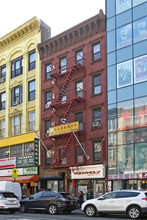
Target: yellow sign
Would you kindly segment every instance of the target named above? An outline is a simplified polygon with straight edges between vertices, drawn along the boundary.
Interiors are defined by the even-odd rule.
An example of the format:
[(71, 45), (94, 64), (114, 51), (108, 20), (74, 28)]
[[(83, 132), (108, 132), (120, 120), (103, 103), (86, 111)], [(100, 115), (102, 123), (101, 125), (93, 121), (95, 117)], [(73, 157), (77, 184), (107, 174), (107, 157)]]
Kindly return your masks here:
[(18, 176), (18, 172), (16, 168), (15, 167), (12, 171), (12, 176), (13, 178), (17, 178)]
[(50, 137), (53, 136), (61, 134), (69, 133), (72, 132), (70, 128), (70, 125), (73, 130), (74, 131), (78, 131), (79, 129), (79, 122), (72, 122), (74, 123), (69, 123), (69, 125), (67, 124), (62, 125), (54, 127), (49, 128), (49, 135)]

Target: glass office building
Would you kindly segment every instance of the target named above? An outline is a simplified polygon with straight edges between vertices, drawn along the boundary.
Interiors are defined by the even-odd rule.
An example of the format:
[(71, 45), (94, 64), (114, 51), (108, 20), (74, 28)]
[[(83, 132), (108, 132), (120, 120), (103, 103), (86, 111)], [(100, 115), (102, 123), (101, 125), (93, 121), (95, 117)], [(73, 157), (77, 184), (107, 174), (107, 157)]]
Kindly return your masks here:
[(123, 189), (129, 189), (133, 188), (138, 189), (147, 189), (147, 0), (106, 0), (107, 32), (107, 81), (108, 131), (108, 190)]

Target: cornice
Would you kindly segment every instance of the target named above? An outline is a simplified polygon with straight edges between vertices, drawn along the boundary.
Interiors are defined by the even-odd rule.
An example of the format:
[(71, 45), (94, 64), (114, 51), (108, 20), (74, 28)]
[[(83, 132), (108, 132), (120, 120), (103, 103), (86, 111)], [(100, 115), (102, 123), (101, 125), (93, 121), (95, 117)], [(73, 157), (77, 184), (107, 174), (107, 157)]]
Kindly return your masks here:
[(38, 19), (35, 17), (33, 18), (27, 22), (17, 28), (11, 32), (1, 38), (0, 39), (0, 50), (1, 50), (6, 47), (11, 45), (13, 43), (19, 40), (25, 36), (29, 34), (35, 30), (40, 31), (40, 23), (39, 19)]
[(58, 35), (50, 39), (43, 43), (39, 44), (38, 45), (38, 49), (40, 54), (40, 58), (42, 59), (53, 54), (61, 51), (76, 44), (97, 34), (105, 32), (105, 16), (102, 10), (100, 10), (98, 15), (95, 16), (77, 25)]

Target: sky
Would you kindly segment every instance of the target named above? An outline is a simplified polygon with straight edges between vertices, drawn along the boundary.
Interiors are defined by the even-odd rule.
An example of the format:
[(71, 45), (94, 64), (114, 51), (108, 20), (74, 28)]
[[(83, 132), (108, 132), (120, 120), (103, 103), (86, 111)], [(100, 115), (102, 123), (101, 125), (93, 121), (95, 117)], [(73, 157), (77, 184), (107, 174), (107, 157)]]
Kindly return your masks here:
[(51, 38), (86, 20), (98, 14), (101, 8), (105, 14), (105, 0), (5, 0), (0, 3), (1, 10), (0, 13), (0, 38), (12, 31), (35, 16), (40, 19), (44, 21), (47, 25), (51, 27)]

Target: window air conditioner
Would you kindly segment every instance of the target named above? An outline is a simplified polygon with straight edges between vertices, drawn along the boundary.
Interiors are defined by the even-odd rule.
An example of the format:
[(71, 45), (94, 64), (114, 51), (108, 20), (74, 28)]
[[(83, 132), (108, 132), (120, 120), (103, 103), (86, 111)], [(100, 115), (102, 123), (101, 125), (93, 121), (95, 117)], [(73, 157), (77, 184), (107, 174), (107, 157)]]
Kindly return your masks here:
[(50, 103), (46, 103), (45, 106), (45, 108), (49, 108), (50, 107)]
[(96, 127), (100, 126), (100, 122), (93, 122), (92, 125), (92, 127)]
[(15, 106), (19, 104), (17, 103), (19, 102), (15, 101), (13, 102), (13, 106)]
[(0, 83), (2, 83), (6, 80), (4, 78), (0, 78)]

